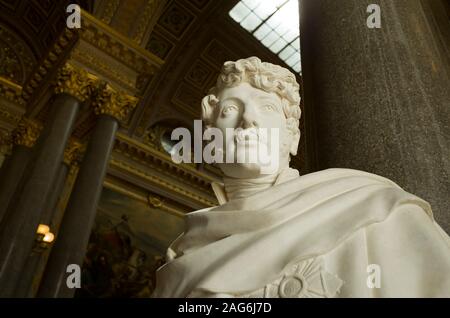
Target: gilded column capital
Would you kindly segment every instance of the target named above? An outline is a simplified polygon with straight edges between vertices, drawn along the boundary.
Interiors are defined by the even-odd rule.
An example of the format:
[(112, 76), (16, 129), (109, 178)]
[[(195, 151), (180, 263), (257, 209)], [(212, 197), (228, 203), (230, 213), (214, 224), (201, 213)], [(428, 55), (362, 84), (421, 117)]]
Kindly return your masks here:
[(70, 138), (66, 147), (64, 151), (64, 155), (63, 162), (70, 167), (74, 164), (78, 164), (81, 160), (81, 158), (85, 150), (85, 145), (84, 145), (78, 140), (74, 138)]
[(124, 121), (128, 116), (130, 112), (134, 109), (137, 103), (138, 99), (135, 97), (114, 89), (109, 84), (105, 83), (100, 86), (94, 101), (94, 110), (97, 115), (104, 114), (111, 116), (115, 118), (120, 122)]
[(15, 129), (12, 134), (12, 139), (15, 145), (20, 145), (25, 146), (30, 148), (33, 147), (36, 141), (39, 136), (42, 129), (42, 125), (39, 122), (25, 118), (22, 118)]
[(55, 86), (55, 93), (64, 93), (68, 94), (77, 98), (81, 101), (84, 101), (90, 97), (92, 92), (96, 89), (98, 78), (94, 75), (81, 68), (68, 63), (66, 63), (59, 71), (57, 75)]

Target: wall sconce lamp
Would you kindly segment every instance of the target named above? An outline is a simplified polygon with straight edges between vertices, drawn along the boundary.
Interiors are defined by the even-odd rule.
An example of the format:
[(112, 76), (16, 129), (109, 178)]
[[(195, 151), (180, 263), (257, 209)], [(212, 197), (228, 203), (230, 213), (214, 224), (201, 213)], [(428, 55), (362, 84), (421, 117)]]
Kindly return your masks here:
[(51, 243), (53, 242), (54, 238), (54, 234), (50, 232), (50, 227), (47, 225), (43, 224), (39, 224), (39, 225), (36, 232), (37, 235), (36, 240), (38, 244), (37, 243), (39, 249), (44, 249), (48, 248)]

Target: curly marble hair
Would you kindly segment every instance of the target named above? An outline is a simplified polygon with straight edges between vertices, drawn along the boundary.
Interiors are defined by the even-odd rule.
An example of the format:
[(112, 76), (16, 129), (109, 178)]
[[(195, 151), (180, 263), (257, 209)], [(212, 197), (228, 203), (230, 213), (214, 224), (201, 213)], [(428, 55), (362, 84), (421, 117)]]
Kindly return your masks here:
[[(202, 103), (202, 119), (205, 123), (207, 127), (211, 127), (215, 121), (217, 115), (216, 111), (219, 101), (217, 97), (218, 93), (224, 88), (236, 86), (243, 82), (247, 82), (254, 87), (270, 93), (275, 93), (281, 98), (283, 105), (283, 111), (287, 121), (287, 129), (295, 136), (300, 136), (299, 121), (301, 115), (300, 102), (299, 85), (294, 74), (287, 69), (280, 66), (265, 62), (256, 57), (250, 57), (245, 59), (240, 59), (234, 62), (230, 61), (224, 63), (215, 87), (211, 88), (208, 95), (203, 98)], [(295, 155), (295, 150), (290, 152)]]

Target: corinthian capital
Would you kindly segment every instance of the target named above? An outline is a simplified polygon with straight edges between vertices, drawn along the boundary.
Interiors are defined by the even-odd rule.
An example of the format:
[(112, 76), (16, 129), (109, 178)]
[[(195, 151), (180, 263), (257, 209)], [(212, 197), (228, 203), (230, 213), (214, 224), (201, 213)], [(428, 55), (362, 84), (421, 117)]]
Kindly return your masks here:
[(82, 155), (85, 150), (85, 146), (78, 140), (74, 138), (70, 138), (64, 152), (64, 160), (63, 158), (64, 163), (70, 166), (73, 164), (77, 164), (81, 159)]
[(130, 111), (134, 109), (136, 105), (138, 100), (137, 98), (120, 91), (118, 91), (113, 88), (108, 84), (103, 84), (99, 89), (96, 97), (94, 101), (95, 112), (97, 115), (101, 114), (105, 114), (111, 116), (115, 118), (120, 122), (126, 119), (130, 112)]
[(25, 146), (30, 148), (33, 147), (36, 141), (40, 134), (42, 128), (41, 124), (35, 121), (26, 118), (22, 118), (15, 129), (12, 134), (12, 139), (15, 144)]
[(91, 93), (95, 90), (98, 78), (85, 70), (67, 63), (59, 70), (56, 81), (55, 89), (55, 93), (64, 93), (68, 94), (77, 98), (81, 101), (88, 99), (91, 95)]

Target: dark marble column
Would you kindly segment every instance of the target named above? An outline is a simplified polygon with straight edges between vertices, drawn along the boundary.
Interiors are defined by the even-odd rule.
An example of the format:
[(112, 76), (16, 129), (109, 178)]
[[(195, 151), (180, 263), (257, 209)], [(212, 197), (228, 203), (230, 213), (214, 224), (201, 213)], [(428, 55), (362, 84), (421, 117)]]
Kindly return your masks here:
[(0, 225), (6, 213), (7, 209), (20, 182), (32, 154), (32, 149), (40, 133), (41, 127), (39, 123), (24, 118), (19, 123), (17, 127), (12, 134), (11, 140), (14, 145), (10, 156), (8, 156), (1, 168), (0, 187)]
[[(450, 43), (449, 32), (440, 34), (434, 26), (433, 18), (424, 5), (427, 1), (415, 0), (340, 0), (301, 0), (300, 17), (302, 63), (306, 124), (310, 126), (306, 133), (309, 157), (314, 170), (336, 167), (359, 169), (381, 175), (393, 180), (408, 191), (417, 195), (430, 202), (437, 220), (446, 230), (450, 231), (449, 201), (450, 185), (449, 181), (450, 161), (450, 73), (444, 40)], [(379, 4), (381, 11), (381, 28), (368, 28), (366, 21), (370, 14), (366, 10), (370, 4)]]
[(114, 144), (115, 134), (118, 128), (118, 120), (124, 117), (137, 101), (130, 96), (119, 94), (107, 86), (104, 92), (100, 94), (96, 111), (99, 116), (95, 127), (93, 131), (83, 160), (66, 210), (53, 248), (38, 292), (38, 297), (72, 297), (76, 289), (68, 289), (66, 282), (66, 269), (69, 264), (76, 264), (82, 266), (91, 231), (95, 218), (99, 199), (111, 152)]
[(2, 130), (0, 130), (0, 179), (3, 178), (4, 173), (5, 171), (3, 167), (4, 167), (11, 155), (13, 143), (11, 134), (9, 132)]
[[(61, 164), (56, 178), (52, 186), (53, 190), (48, 199), (43, 210), (39, 224), (49, 225), (51, 232), (54, 232), (57, 226), (54, 221), (54, 217), (58, 203), (61, 198), (61, 193), (64, 186), (72, 164), (78, 162), (81, 154), (82, 144), (74, 139), (70, 139), (67, 147), (64, 153), (64, 160)], [(33, 297), (33, 281), (37, 275), (41, 275), (37, 271), (40, 262), (45, 259), (44, 253), (48, 253), (48, 246), (43, 245), (47, 248), (35, 248), (28, 258), (24, 268), (22, 270), (22, 274), (14, 293), (14, 297)]]
[(25, 146), (17, 145), (13, 147), (13, 151), (10, 158), (7, 158), (6, 162), (2, 167), (2, 175), (0, 179), (0, 225), (5, 215), (10, 202), (18, 186), (27, 165), (31, 156), (32, 150)]
[(52, 186), (57, 175), (63, 156), (63, 152), (71, 132), (81, 102), (89, 98), (94, 87), (96, 87), (97, 79), (86, 71), (73, 66), (67, 63), (59, 69), (55, 79), (55, 95), (49, 108), (49, 116), (41, 135), (37, 142), (35, 150), (17, 191), (18, 195), (14, 195), (13, 201), (9, 205), (0, 229), (0, 297), (8, 297), (13, 295), (23, 268), (34, 246), (37, 228), (45, 205), (53, 190)]
[(73, 125), (80, 103), (78, 99), (66, 94), (56, 95), (52, 106), (53, 117), (48, 122), (37, 145), (37, 151), (27, 170), (28, 175), (24, 176), (26, 179), (20, 189), (14, 205), (10, 204), (3, 220), (0, 232), (0, 264), (1, 268), (0, 275), (0, 296), (10, 296), (20, 275), (27, 258), (33, 247), (35, 234), (41, 215), (47, 199), (53, 190), (52, 186), (62, 160), (64, 148), (72, 130)]

